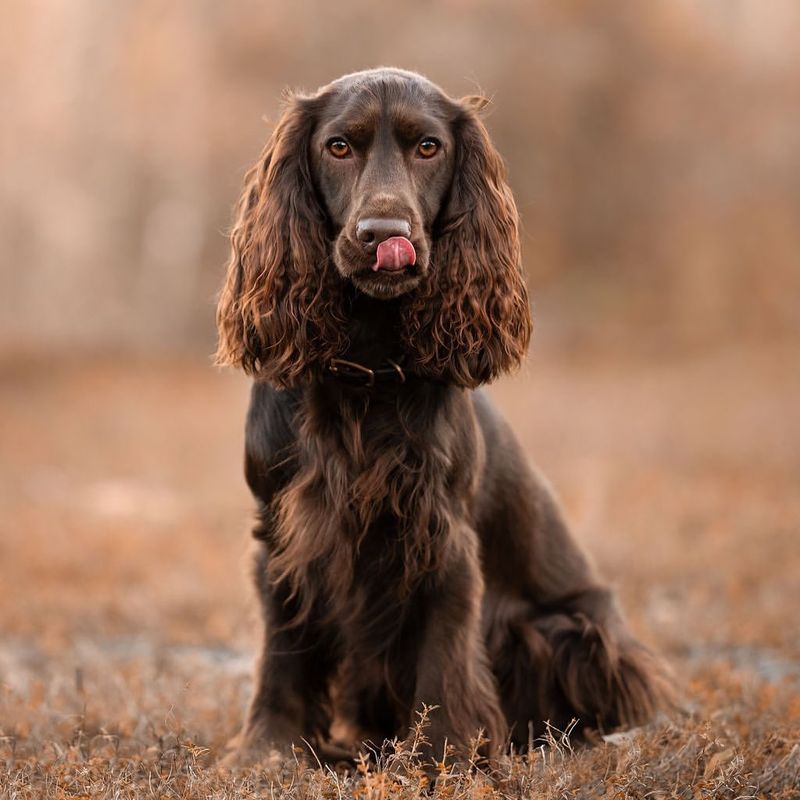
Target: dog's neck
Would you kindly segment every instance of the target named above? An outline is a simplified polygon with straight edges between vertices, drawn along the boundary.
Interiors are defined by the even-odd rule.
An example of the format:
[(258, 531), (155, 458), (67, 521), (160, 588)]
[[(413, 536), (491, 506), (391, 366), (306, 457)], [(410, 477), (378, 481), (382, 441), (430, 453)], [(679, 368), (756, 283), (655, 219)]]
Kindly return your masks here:
[(353, 300), (351, 315), (352, 323), (349, 347), (343, 357), (368, 366), (381, 364), (388, 358), (396, 359), (402, 355), (399, 328), (401, 316), (399, 302), (395, 300), (378, 300), (357, 292)]

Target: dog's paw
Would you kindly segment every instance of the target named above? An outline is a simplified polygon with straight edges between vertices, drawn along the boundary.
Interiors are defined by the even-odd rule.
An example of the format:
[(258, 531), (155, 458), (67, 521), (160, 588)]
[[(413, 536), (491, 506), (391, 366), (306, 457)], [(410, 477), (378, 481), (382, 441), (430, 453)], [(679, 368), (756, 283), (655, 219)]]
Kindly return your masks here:
[(282, 752), (278, 748), (261, 743), (247, 740), (242, 734), (238, 734), (228, 741), (219, 756), (217, 764), (224, 769), (231, 770), (243, 770), (251, 768), (256, 765), (277, 767), (286, 760), (287, 752)]

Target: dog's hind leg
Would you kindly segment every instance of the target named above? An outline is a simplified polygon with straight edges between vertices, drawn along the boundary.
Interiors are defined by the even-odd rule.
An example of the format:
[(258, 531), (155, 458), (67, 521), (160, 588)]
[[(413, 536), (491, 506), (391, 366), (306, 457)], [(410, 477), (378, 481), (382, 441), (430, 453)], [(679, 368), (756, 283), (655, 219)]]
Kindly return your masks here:
[(668, 683), (657, 659), (631, 635), (610, 591), (604, 587), (588, 558), (567, 527), (554, 496), (542, 478), (531, 468), (510, 429), (485, 398), (477, 397), (475, 406), (486, 444), (487, 460), (478, 507), (483, 569), (487, 592), (483, 610), (483, 628), (506, 715), (517, 736), (527, 742), (529, 721), (538, 736), (547, 720), (562, 730), (575, 717), (580, 728), (590, 727), (605, 730), (639, 724), (652, 717), (657, 708), (670, 702)]
[(511, 740), (517, 748), (524, 748), (544, 734), (548, 723), (557, 731), (579, 735), (589, 728), (603, 732), (644, 723), (653, 717), (658, 709), (670, 703), (671, 690), (660, 662), (628, 633), (608, 590), (597, 589), (565, 602), (557, 609), (536, 612), (530, 608), (505, 618), (495, 615), (486, 639), (499, 691), (501, 704), (511, 730)]

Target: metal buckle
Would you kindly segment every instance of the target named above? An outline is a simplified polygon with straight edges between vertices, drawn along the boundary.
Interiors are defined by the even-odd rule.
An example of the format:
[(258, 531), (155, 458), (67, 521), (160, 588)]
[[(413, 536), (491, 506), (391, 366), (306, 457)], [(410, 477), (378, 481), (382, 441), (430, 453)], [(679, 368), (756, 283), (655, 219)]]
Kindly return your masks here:
[[(375, 374), (373, 370), (358, 363), (338, 358), (334, 358), (330, 360), (328, 368), (332, 374), (346, 378), (353, 379), (365, 378), (365, 385), (369, 387), (373, 387), (375, 383)], [(355, 374), (346, 372), (343, 368), (354, 370)]]
[(399, 377), (401, 383), (405, 383), (406, 377), (400, 365), (391, 359), (387, 358), (386, 360), (396, 371)]

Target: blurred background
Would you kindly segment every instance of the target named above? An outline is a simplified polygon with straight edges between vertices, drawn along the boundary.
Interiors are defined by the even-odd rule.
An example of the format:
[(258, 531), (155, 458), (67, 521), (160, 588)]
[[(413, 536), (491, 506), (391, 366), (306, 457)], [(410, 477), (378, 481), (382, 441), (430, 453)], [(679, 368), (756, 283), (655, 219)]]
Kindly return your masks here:
[(212, 302), (227, 249), (225, 234), (244, 170), (255, 158), (277, 115), (283, 87), (313, 89), (346, 72), (383, 64), (419, 70), (456, 96), (481, 90), (494, 100), (486, 122), (508, 164), (525, 230), (525, 258), (544, 335), (587, 341), (622, 335), (622, 343), (701, 347), (735, 339), (777, 337), (798, 331), (796, 300), (800, 291), (800, 104), (798, 99), (800, 11), (795, 0), (728, 0), (592, 3), (443, 0), (391, 6), (359, 0), (293, 3), (127, 0), (111, 3), (82, 0), (5, 1), (1, 33), (3, 138), (0, 142), (0, 349), (186, 350), (207, 353), (213, 348)]
[(258, 640), (246, 556), (251, 503), (241, 474), (242, 432), (249, 383), (241, 375), (212, 369), (214, 300), (227, 256), (226, 232), (242, 180), (278, 117), (283, 87), (314, 89), (346, 72), (383, 64), (419, 70), (455, 96), (482, 91), (493, 99), (485, 121), (507, 164), (523, 222), (525, 264), (536, 320), (530, 365), (491, 390), (530, 453), (559, 489), (575, 531), (619, 593), (637, 634), (666, 655), (697, 707), (736, 707), (745, 689), (800, 679), (800, 547), (800, 350), (800, 5), (794, 0), (658, 0), (598, 3), (587, 0), (411, 0), (393, 5), (362, 0), (272, 2), (195, 0), (0, 0), (0, 586), (0, 740), (13, 734), (19, 753), (71, 734), (63, 711), (82, 708), (84, 726), (115, 731), (134, 748), (157, 732), (186, 730), (213, 749), (236, 731)]

